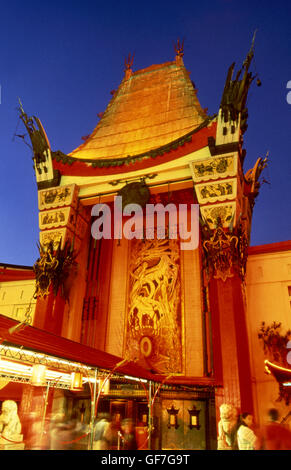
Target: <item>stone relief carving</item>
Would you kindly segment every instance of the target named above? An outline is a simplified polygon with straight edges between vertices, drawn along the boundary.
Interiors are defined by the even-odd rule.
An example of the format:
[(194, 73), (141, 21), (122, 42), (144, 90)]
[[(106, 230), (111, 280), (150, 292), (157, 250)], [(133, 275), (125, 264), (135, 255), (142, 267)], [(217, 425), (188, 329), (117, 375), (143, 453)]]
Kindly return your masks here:
[(209, 180), (214, 179), (223, 178), (227, 176), (235, 176), (237, 169), (237, 155), (231, 155), (225, 156), (213, 157), (209, 159), (193, 162), (190, 165), (192, 169), (193, 180), (196, 182)]
[(237, 179), (230, 179), (232, 180), (220, 181), (213, 183), (204, 184), (196, 185), (195, 189), (198, 199), (198, 203), (205, 204), (209, 202), (223, 201), (229, 199), (233, 199), (236, 197), (237, 189)]
[(71, 205), (76, 205), (76, 185), (71, 185), (69, 186), (58, 187), (50, 189), (42, 190), (38, 192), (39, 198), (39, 208), (40, 210)]
[(215, 229), (218, 224), (217, 222), (219, 219), (223, 227), (229, 227), (233, 221), (235, 216), (236, 208), (235, 203), (229, 203), (231, 204), (217, 205), (213, 206), (201, 207), (201, 214), (203, 218), (207, 223), (210, 229)]
[(159, 239), (151, 240), (132, 240), (129, 286), (129, 308), (127, 322), (127, 337), (126, 354), (132, 359), (136, 358), (160, 373), (169, 372), (178, 373), (182, 371), (181, 318), (181, 310), (180, 257), (179, 244), (177, 240)]
[(54, 249), (57, 249), (61, 240), (64, 244), (64, 240), (68, 237), (64, 236), (66, 235), (66, 229), (64, 228), (65, 229), (54, 230), (41, 232), (40, 235), (40, 242), (44, 249), (48, 249), (47, 248), (53, 241), (54, 247)]
[[(58, 226), (62, 226), (67, 225), (67, 224), (69, 217), (69, 208), (65, 209), (49, 211), (42, 212), (39, 214), (40, 224), (39, 223), (41, 229), (44, 228), (46, 229)], [(74, 220), (69, 221), (74, 224), (75, 219), (74, 214), (73, 217)]]

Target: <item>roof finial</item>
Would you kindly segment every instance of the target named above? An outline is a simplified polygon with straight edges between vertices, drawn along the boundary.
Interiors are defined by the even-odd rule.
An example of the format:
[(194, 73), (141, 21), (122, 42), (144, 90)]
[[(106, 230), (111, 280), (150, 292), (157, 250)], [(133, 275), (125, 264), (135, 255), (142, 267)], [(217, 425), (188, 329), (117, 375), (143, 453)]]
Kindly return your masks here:
[(132, 68), (134, 56), (134, 54), (131, 55), (129, 52), (128, 58), (125, 58), (125, 78), (128, 79), (129, 79), (132, 74)]
[(175, 43), (174, 47), (176, 54), (176, 61), (177, 65), (182, 65), (183, 63), (183, 59), (182, 59), (184, 55), (184, 38), (181, 44), (180, 41), (180, 39), (178, 39), (176, 45)]

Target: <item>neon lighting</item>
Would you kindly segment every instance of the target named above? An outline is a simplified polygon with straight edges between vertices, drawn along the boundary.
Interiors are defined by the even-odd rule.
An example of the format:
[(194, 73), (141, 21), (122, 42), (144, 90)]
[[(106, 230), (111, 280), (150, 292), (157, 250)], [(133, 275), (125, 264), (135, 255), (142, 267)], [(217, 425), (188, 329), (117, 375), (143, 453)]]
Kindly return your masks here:
[[(271, 361), (266, 360), (264, 361), (267, 366), (268, 364), (269, 365), (278, 370), (289, 373), (291, 374), (291, 369), (285, 368), (281, 366), (279, 366), (270, 362)], [(266, 366), (267, 370), (269, 368)]]

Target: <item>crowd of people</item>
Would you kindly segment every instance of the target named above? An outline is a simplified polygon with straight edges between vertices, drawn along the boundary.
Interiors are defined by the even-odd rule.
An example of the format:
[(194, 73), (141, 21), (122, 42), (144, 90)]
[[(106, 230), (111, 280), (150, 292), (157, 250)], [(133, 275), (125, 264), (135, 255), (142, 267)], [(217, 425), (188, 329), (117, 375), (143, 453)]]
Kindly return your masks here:
[[(87, 424), (81, 422), (74, 413), (68, 418), (62, 413), (53, 413), (48, 417), (44, 423), (36, 415), (36, 413), (30, 413), (24, 423), (26, 448), (30, 450), (85, 450), (90, 447), (91, 437), (91, 427)], [(142, 439), (146, 445), (147, 437), (146, 426), (139, 427), (135, 427), (132, 419), (121, 419), (115, 416), (113, 417), (106, 413), (101, 413), (97, 418), (94, 428), (93, 435), (93, 450), (136, 450), (143, 447)], [(140, 428), (145, 432), (141, 433)]]
[[(235, 408), (230, 405), (222, 405), (220, 409), (221, 417), (218, 427), (218, 450), (291, 450), (291, 433), (290, 428), (282, 423), (277, 409), (273, 408), (268, 411), (266, 423), (260, 427), (256, 425), (252, 413), (244, 412), (238, 417)], [(83, 450), (88, 449), (92, 437), (90, 425), (81, 422), (75, 413), (68, 420), (64, 413), (51, 414), (45, 422), (37, 418), (36, 413), (31, 413), (26, 423), (24, 423), (26, 448), (33, 450), (49, 449), (54, 450)], [(105, 413), (98, 415), (93, 431), (93, 450), (130, 450), (147, 449), (148, 443), (147, 428), (142, 422), (140, 426), (136, 426), (131, 418), (121, 419), (120, 415), (111, 416)], [(4, 423), (5, 409), (2, 414)]]
[[(119, 450), (136, 450), (140, 448), (140, 444), (135, 426), (132, 419), (127, 418), (121, 421), (114, 416), (112, 420), (106, 414), (97, 421), (94, 432), (94, 439), (93, 450), (106, 450), (110, 449)], [(145, 441), (147, 435), (143, 434)]]
[(225, 427), (226, 430), (225, 437), (225, 446), (219, 447), (220, 449), (241, 450), (291, 450), (291, 432), (288, 426), (281, 423), (278, 409), (272, 408), (268, 411), (266, 423), (259, 427), (254, 423), (254, 419), (252, 414), (248, 412), (244, 412), (239, 417), (234, 423), (229, 430)]

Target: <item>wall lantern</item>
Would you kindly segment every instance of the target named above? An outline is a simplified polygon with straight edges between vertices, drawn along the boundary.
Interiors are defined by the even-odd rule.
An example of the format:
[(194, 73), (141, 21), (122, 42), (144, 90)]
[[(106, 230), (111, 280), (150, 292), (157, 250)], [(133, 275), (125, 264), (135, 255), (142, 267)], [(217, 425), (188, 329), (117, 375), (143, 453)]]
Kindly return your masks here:
[(173, 428), (177, 429), (179, 425), (178, 424), (177, 417), (179, 410), (174, 408), (174, 405), (171, 405), (173, 406), (169, 409), (167, 409), (168, 415), (168, 428), (175, 427)]
[(34, 364), (32, 368), (32, 373), (30, 381), (32, 385), (37, 386), (45, 386), (46, 384), (46, 369), (47, 369), (45, 365), (38, 364)]
[(148, 422), (148, 414), (144, 414), (146, 413), (142, 414), (142, 424), (146, 426), (147, 426)]
[(191, 429), (195, 428), (199, 430), (201, 426), (200, 427), (199, 420), (199, 414), (201, 410), (197, 410), (194, 404), (192, 408), (193, 409), (188, 410), (190, 419), (189, 428)]
[(109, 394), (110, 386), (110, 380), (109, 377), (106, 381), (106, 379), (99, 379), (99, 390), (102, 396), (103, 395), (107, 395)]
[(73, 391), (81, 391), (83, 388), (83, 374), (79, 372), (74, 372), (72, 373), (71, 374), (71, 383), (70, 390)]

